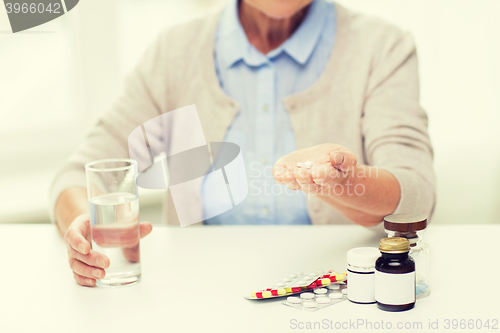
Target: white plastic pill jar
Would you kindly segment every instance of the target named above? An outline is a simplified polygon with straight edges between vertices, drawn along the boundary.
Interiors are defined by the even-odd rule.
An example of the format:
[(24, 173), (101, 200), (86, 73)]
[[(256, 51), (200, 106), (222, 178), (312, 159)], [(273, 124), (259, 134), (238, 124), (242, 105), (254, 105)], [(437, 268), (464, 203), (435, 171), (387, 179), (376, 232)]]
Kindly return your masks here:
[(365, 304), (375, 303), (375, 263), (380, 254), (379, 249), (374, 247), (361, 247), (357, 248), (354, 248), (348, 251), (347, 256), (348, 285), (347, 292), (347, 297), (351, 302)]

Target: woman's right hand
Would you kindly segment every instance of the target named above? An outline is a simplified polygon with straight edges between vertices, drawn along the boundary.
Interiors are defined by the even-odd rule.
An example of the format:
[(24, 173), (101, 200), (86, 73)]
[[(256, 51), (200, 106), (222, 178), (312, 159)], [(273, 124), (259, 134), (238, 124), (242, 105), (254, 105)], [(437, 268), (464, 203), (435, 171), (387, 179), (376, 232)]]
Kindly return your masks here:
[[(110, 263), (109, 259), (106, 255), (92, 250), (91, 242), (90, 221), (88, 214), (82, 214), (75, 218), (64, 235), (64, 240), (68, 246), (69, 266), (73, 271), (73, 275), (76, 281), (79, 285), (92, 287), (95, 286), (96, 280), (102, 279), (107, 273), (103, 270), (109, 267)], [(109, 225), (96, 230), (95, 240), (101, 247), (121, 247), (124, 257), (131, 261), (136, 263), (139, 259), (137, 237), (137, 227), (131, 228), (129, 223), (123, 223), (127, 221), (122, 221), (114, 225)], [(150, 234), (154, 227), (148, 222), (141, 222), (139, 225), (139, 237), (142, 238)]]
[(92, 250), (91, 245), (91, 234), (90, 223), (88, 214), (84, 214), (76, 217), (70, 225), (65, 234), (64, 239), (68, 248), (69, 264), (75, 279), (78, 284), (84, 286), (95, 286), (96, 280), (104, 277), (105, 273), (104, 269), (108, 268), (110, 264), (109, 258), (105, 255)]
[[(95, 286), (96, 280), (104, 278), (105, 274), (104, 270), (110, 266), (110, 259), (105, 255), (91, 249), (91, 228), (88, 214), (84, 214), (76, 217), (70, 225), (65, 234), (64, 239), (68, 247), (69, 263), (70, 267), (73, 271), (74, 277), (78, 284), (85, 286)], [(121, 247), (124, 256), (129, 260), (136, 263), (139, 259), (137, 236), (137, 227), (131, 227), (127, 221), (121, 221), (111, 225), (103, 226), (95, 230), (95, 241), (102, 247)], [(152, 225), (148, 222), (141, 222), (139, 225), (139, 235), (141, 239), (152, 231)]]

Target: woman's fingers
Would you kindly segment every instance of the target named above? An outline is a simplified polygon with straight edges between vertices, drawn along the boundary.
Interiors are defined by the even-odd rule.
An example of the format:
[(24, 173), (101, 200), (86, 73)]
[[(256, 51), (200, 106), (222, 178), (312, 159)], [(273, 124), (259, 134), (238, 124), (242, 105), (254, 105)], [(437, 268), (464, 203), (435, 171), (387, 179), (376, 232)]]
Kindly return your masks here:
[(92, 238), (95, 243), (101, 247), (107, 248), (126, 247), (133, 247), (137, 245), (139, 241), (139, 226), (138, 222), (126, 223), (115, 222), (110, 224), (96, 225), (92, 226)]
[(324, 164), (312, 167), (311, 172), (314, 183), (320, 186), (331, 186), (337, 184), (339, 180), (343, 178), (343, 172), (336, 169), (328, 163), (329, 164)]
[(291, 190), (299, 190), (300, 186), (297, 181), (296, 176), (296, 168), (291, 166), (289, 167), (288, 167), (282, 178), (282, 182)]
[(139, 262), (140, 258), (140, 247), (138, 246), (136, 246), (132, 248), (121, 248), (123, 256), (128, 260), (132, 262)]
[(74, 278), (79, 285), (85, 286), (89, 286), (91, 287), (95, 285), (96, 281), (96, 280), (91, 278), (87, 278), (83, 276), (73, 273), (74, 277)]
[(70, 247), (83, 254), (88, 254), (91, 248), (90, 244), (87, 239), (90, 235), (90, 223), (87, 215), (81, 215), (74, 220), (68, 229), (64, 237), (64, 238)]
[(280, 165), (275, 165), (275, 166), (273, 169), (273, 176), (275, 180), (278, 184), (284, 184), (283, 178), (286, 172), (287, 172), (286, 168)]
[(97, 225), (92, 227), (92, 231), (93, 241), (98, 245), (105, 248), (113, 248), (120, 247), (131, 248), (137, 246), (139, 241), (139, 237), (142, 238), (148, 235), (152, 230), (152, 225), (148, 222), (141, 222), (138, 227), (137, 223), (130, 223), (126, 224), (120, 223), (115, 223), (104, 225)]
[(148, 235), (152, 232), (152, 228), (153, 228), (152, 224), (148, 222), (141, 222), (139, 227), (140, 229), (140, 238), (142, 238)]
[(275, 180), (278, 184), (283, 184), (287, 186), (291, 190), (299, 190), (300, 186), (297, 182), (295, 177), (296, 169), (292, 166), (287, 166), (285, 161), (279, 160), (275, 165), (273, 169), (273, 176)]
[(105, 255), (92, 250), (87, 254), (85, 255), (71, 248), (69, 251), (69, 256), (82, 262), (88, 265), (93, 267), (107, 269), (110, 265), (110, 259)]
[(334, 168), (343, 172), (350, 172), (353, 167), (357, 165), (357, 159), (355, 155), (351, 151), (347, 150), (336, 150), (330, 154), (330, 163)]
[(69, 259), (69, 264), (74, 273), (87, 278), (96, 279), (100, 279), (104, 278), (105, 274), (105, 273), (104, 269), (99, 268), (88, 265), (82, 262), (75, 258), (71, 257)]
[(313, 185), (314, 184), (310, 170), (311, 169), (305, 168), (296, 168), (295, 178), (298, 184), (302, 187), (309, 185)]
[[(320, 194), (329, 189), (342, 183), (357, 164), (357, 158), (350, 150), (341, 146), (333, 144), (322, 144), (320, 145), (296, 151), (279, 159), (276, 163), (273, 169), (273, 176), (278, 184), (285, 184), (290, 190), (300, 190), (309, 194)], [(296, 167), (299, 162), (304, 163), (311, 160), (312, 164), (311, 168), (303, 167)]]

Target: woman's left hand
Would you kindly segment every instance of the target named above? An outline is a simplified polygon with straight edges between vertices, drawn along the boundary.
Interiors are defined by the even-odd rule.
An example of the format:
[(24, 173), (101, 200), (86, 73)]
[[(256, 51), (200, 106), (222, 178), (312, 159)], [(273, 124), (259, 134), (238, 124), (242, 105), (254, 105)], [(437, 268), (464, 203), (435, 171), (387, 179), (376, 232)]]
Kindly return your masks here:
[[(277, 183), (286, 185), (292, 190), (300, 190), (309, 194), (330, 194), (336, 185), (344, 185), (354, 171), (354, 168), (357, 164), (357, 159), (354, 153), (348, 149), (339, 145), (327, 143), (296, 151), (281, 158), (276, 162), (273, 168), (273, 175)], [(309, 161), (312, 162), (310, 167), (298, 167), (297, 163), (305, 163)]]

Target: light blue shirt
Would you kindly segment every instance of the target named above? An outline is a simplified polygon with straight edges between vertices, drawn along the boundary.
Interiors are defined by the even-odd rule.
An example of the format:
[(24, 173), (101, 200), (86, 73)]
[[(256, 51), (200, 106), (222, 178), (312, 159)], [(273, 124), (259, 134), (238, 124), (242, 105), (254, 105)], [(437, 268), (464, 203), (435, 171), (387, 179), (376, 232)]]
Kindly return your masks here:
[[(239, 103), (240, 109), (225, 137), (225, 141), (236, 143), (241, 147), (247, 173), (249, 193), (245, 201), (230, 211), (205, 221), (206, 224), (311, 224), (307, 210), (305, 194), (299, 191), (291, 191), (286, 186), (277, 184), (272, 175), (272, 167), (279, 158), (296, 150), (296, 142), (288, 112), (285, 108), (283, 98), (306, 89), (314, 84), (322, 74), (328, 62), (334, 43), (336, 28), (335, 5), (324, 0), (314, 0), (309, 7), (306, 17), (293, 35), (277, 48), (264, 55), (249, 43), (238, 17), (238, 0), (233, 0), (222, 12), (215, 42), (215, 58), (216, 70), (220, 84), (225, 93)], [(210, 192), (205, 181), (202, 186), (202, 200), (205, 201)]]

